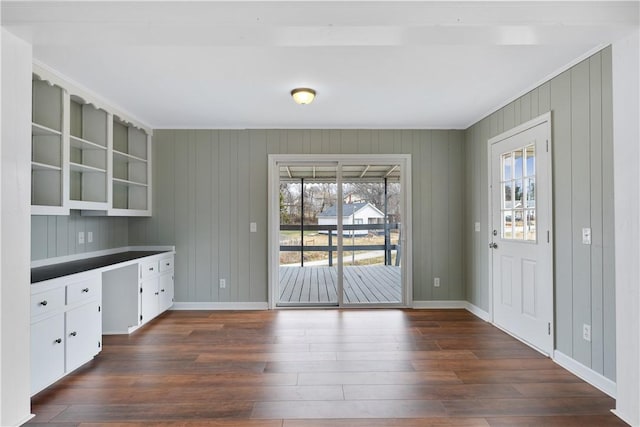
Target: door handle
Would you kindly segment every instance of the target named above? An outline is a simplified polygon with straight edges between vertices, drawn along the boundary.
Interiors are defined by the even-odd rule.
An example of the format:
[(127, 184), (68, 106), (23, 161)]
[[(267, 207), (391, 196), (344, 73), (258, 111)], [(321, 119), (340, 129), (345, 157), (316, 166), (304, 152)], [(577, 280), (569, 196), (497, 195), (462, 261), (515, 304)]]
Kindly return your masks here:
[(492, 242), (490, 243), (489, 244), (489, 248), (493, 249), (497, 249), (498, 247), (498, 245), (496, 243)]

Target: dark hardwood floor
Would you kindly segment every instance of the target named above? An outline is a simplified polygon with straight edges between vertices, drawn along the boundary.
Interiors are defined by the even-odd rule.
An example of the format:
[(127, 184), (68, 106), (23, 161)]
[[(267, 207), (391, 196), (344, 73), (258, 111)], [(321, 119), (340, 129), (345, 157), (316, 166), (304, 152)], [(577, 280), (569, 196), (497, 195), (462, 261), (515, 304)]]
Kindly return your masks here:
[(626, 425), (610, 413), (615, 401), (505, 333), (463, 310), (298, 310), (235, 312), (171, 311), (129, 336), (104, 336), (103, 352), (94, 360), (32, 398), (34, 417), (30, 426), (182, 426), (256, 426), (267, 427), (372, 426), (438, 427), (467, 426), (622, 426)]

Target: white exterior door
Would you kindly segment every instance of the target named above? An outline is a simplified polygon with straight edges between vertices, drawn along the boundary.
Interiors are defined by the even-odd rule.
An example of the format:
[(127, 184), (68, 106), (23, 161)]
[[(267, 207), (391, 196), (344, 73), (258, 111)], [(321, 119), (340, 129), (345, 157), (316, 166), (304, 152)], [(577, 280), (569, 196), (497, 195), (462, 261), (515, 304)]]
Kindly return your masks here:
[(493, 320), (496, 325), (550, 356), (553, 350), (553, 261), (552, 238), (550, 116), (547, 114), (490, 140), (490, 210), (491, 226), (490, 231), (492, 294)]

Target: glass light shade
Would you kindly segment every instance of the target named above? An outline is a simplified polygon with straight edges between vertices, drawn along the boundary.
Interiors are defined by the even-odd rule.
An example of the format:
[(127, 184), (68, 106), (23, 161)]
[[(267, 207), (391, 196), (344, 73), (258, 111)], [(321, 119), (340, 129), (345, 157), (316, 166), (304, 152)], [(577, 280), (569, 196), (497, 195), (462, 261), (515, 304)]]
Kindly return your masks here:
[(302, 105), (306, 104), (310, 104), (314, 99), (316, 94), (315, 90), (308, 88), (296, 88), (291, 91), (291, 94), (295, 102)]

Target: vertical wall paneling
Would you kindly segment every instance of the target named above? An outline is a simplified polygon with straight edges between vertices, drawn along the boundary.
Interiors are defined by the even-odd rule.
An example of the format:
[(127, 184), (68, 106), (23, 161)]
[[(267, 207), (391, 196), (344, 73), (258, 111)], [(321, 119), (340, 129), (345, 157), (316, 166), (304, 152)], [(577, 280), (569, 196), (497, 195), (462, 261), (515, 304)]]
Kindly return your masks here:
[(460, 267), (460, 261), (458, 258), (462, 252), (462, 234), (463, 226), (462, 217), (463, 201), (462, 197), (463, 193), (457, 190), (463, 188), (463, 135), (459, 133), (448, 133), (448, 157), (449, 161), (448, 180), (448, 193), (447, 197), (448, 207), (448, 234), (449, 238), (448, 257), (448, 267), (449, 285), (447, 288), (449, 294), (447, 299), (452, 299), (463, 294), (462, 270)]
[[(249, 163), (250, 180), (249, 185), (249, 210), (251, 222), (256, 222), (257, 232), (250, 234), (248, 266), (249, 273), (248, 290), (249, 294), (248, 301), (253, 302), (267, 301), (268, 292), (266, 286), (262, 287), (252, 285), (266, 279), (268, 274), (267, 249), (267, 217), (260, 212), (268, 204), (267, 189), (267, 181), (264, 177), (268, 174), (266, 161), (268, 146), (265, 142), (266, 138), (265, 131), (257, 130), (250, 132)], [(326, 138), (326, 131), (321, 134), (314, 132), (312, 142), (312, 149), (324, 146), (320, 143)]]
[[(189, 254), (188, 247), (189, 243), (188, 236), (188, 171), (189, 166), (188, 161), (188, 139), (189, 133), (185, 132), (179, 142), (176, 137), (173, 148), (175, 176), (175, 205), (176, 225), (175, 240), (176, 252), (181, 256), (176, 256), (174, 273), (175, 283), (180, 283), (182, 286), (176, 286), (174, 296), (177, 301), (192, 301), (193, 295), (189, 281)], [(154, 189), (153, 200), (157, 199), (158, 191), (154, 185)], [(157, 213), (154, 204), (154, 214)]]
[[(414, 300), (442, 299), (463, 300), (461, 234), (463, 207), (463, 131), (386, 130), (160, 130), (154, 135), (154, 155), (160, 168), (154, 187), (154, 217), (131, 219), (132, 228), (164, 230), (160, 233), (141, 232), (132, 229), (129, 238), (130, 244), (176, 244), (176, 302), (267, 302), (267, 154), (412, 153), (414, 234)], [(442, 282), (436, 294), (433, 289), (433, 280), (436, 270)], [(257, 222), (257, 233), (249, 233), (249, 222)], [(219, 281), (224, 277), (227, 287), (220, 290)]]
[[(237, 295), (234, 295), (235, 301), (250, 301), (250, 272), (249, 263), (251, 262), (250, 255), (250, 183), (251, 175), (250, 171), (252, 167), (250, 152), (250, 136), (249, 132), (244, 132), (239, 135), (237, 160), (237, 197), (238, 205), (236, 210), (238, 219), (237, 230), (237, 242), (249, 242), (249, 244), (239, 244), (237, 254), (233, 268), (238, 271), (237, 284), (234, 288), (238, 290)], [(310, 150), (310, 143), (308, 135), (305, 135), (305, 144)]]
[(551, 80), (550, 93), (550, 103), (553, 121), (552, 129), (553, 147), (553, 174), (554, 180), (553, 195), (554, 215), (555, 291), (556, 310), (555, 314), (556, 332), (556, 348), (567, 355), (573, 355), (573, 279), (572, 272), (573, 248), (572, 201), (571, 124), (571, 97), (570, 70)]
[[(483, 228), (487, 222), (487, 139), (548, 111), (552, 112), (553, 165), (555, 330), (556, 349), (610, 379), (615, 380), (615, 322), (613, 190), (613, 162), (611, 48), (609, 47), (552, 79), (470, 127), (465, 134), (464, 170), (468, 174), (465, 178), (465, 221), (480, 221)], [(465, 294), (471, 303), (488, 311), (488, 274), (483, 271), (488, 264), (489, 251), (483, 238), (489, 233), (465, 233), (463, 237)], [(592, 245), (582, 244), (582, 229), (588, 227), (592, 230)], [(583, 323), (591, 325), (591, 343), (582, 338)]]
[[(211, 230), (211, 247), (210, 256), (211, 276), (209, 280), (209, 284), (211, 288), (211, 301), (219, 301), (219, 288), (218, 281), (221, 276), (220, 261), (220, 230), (218, 225), (220, 216), (219, 203), (220, 205), (220, 189), (219, 176), (217, 172), (217, 168), (220, 155), (219, 133), (211, 133), (210, 138), (212, 146), (209, 161), (211, 166), (211, 181), (204, 186), (209, 185), (209, 189), (211, 204), (210, 208), (211, 214), (209, 221), (209, 226)], [(176, 221), (181, 220), (178, 217)]]
[(449, 214), (448, 210), (449, 184), (449, 177), (448, 164), (441, 160), (448, 157), (449, 150), (447, 133), (443, 131), (434, 131), (433, 136), (431, 165), (432, 175), (432, 202), (431, 209), (433, 216), (433, 220), (431, 224), (432, 233), (431, 246), (433, 265), (433, 277), (440, 277), (441, 286), (437, 288), (433, 287), (433, 278), (428, 281), (432, 292), (427, 292), (429, 299), (440, 300), (447, 299), (448, 289), (450, 285), (448, 260), (449, 254)]
[(197, 131), (195, 144), (195, 179), (191, 184), (195, 189), (194, 195), (195, 199), (195, 250), (193, 263), (189, 268), (194, 268), (196, 285), (195, 301), (211, 301), (212, 295), (212, 275), (210, 259), (211, 259), (212, 235), (211, 228), (212, 200), (209, 188), (212, 181), (211, 154), (211, 133), (206, 131)]
[(573, 343), (574, 349), (573, 358), (589, 367), (591, 363), (591, 350), (589, 342), (583, 339), (582, 325), (591, 323), (591, 268), (591, 255), (590, 246), (582, 243), (582, 227), (591, 227), (590, 208), (591, 203), (590, 190), (590, 147), (589, 122), (589, 61), (585, 60), (571, 69), (571, 175), (572, 197), (570, 202), (572, 207), (571, 217), (573, 240), (573, 257), (571, 261), (573, 281)]
[[(47, 216), (35, 215), (31, 216), (31, 260), (36, 260), (71, 255), (91, 251), (95, 251), (119, 247), (128, 246), (128, 223), (127, 218), (106, 217), (85, 217), (80, 215), (78, 211), (71, 211), (70, 216)], [(85, 233), (85, 244), (78, 244), (78, 234), (81, 231)], [(89, 244), (87, 234), (90, 230), (93, 234), (93, 242)]]

